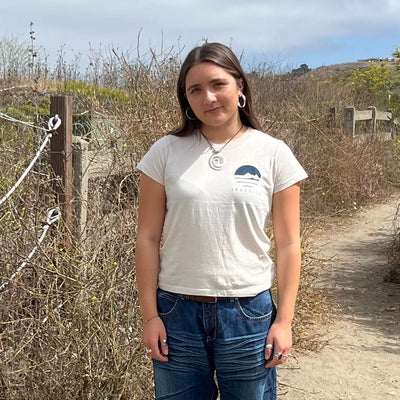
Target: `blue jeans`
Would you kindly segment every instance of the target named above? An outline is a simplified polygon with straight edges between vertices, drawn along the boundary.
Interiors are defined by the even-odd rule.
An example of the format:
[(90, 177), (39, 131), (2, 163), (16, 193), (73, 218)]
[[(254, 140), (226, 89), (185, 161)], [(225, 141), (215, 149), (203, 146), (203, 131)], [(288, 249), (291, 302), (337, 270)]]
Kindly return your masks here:
[[(153, 360), (155, 381), (156, 399), (161, 400), (169, 399), (178, 400), (216, 400), (219, 392), (221, 400), (276, 400), (276, 368), (265, 369), (264, 348), (268, 332), (275, 315), (275, 307), (269, 290), (254, 297), (236, 298), (227, 298), (211, 304), (186, 300), (182, 296), (159, 289), (157, 296), (159, 314), (166, 327), (169, 350), (168, 362)], [(216, 375), (217, 383), (213, 380)]]

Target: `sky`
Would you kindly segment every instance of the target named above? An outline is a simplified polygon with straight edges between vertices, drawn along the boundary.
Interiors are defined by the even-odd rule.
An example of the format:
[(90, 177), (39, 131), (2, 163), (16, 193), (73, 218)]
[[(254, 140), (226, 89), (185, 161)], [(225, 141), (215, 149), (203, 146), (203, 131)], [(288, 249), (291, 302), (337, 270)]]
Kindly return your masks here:
[(171, 0), (43, 0), (2, 0), (0, 6), (0, 38), (16, 38), (29, 42), (30, 23), (32, 22), (36, 46), (46, 53), (50, 62), (57, 60), (57, 53), (62, 49), (67, 60), (79, 55), (84, 63), (89, 57), (90, 49), (114, 49), (131, 54), (145, 54), (150, 48), (156, 53), (171, 50), (183, 58), (193, 48), (206, 40), (210, 42), (218, 41), (229, 45), (241, 59), (245, 67), (268, 64), (285, 69), (296, 68), (306, 63), (310, 68), (377, 57), (391, 57), (396, 46), (400, 46), (400, 0)]

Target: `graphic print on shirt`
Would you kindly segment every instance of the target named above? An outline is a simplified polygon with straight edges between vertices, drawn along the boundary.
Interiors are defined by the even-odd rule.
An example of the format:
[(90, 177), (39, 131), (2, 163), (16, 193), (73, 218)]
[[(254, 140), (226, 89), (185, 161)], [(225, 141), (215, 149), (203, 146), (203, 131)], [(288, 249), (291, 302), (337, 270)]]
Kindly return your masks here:
[(261, 178), (261, 174), (257, 168), (253, 166), (249, 165), (243, 165), (236, 170), (234, 176), (235, 181), (235, 185), (233, 189), (234, 192), (239, 192), (253, 194), (260, 194), (260, 190), (258, 187), (260, 184)]

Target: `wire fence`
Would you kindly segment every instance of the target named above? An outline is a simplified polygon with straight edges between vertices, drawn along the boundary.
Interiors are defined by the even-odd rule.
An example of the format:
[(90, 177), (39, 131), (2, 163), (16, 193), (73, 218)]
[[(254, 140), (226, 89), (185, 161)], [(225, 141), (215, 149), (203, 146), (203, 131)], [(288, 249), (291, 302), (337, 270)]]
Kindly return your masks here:
[[(19, 120), (4, 113), (0, 112), (0, 118), (9, 122), (20, 124), (47, 132), (46, 136), (35, 155), (25, 170), (8, 192), (0, 199), (0, 207), (8, 200), (9, 200), (14, 193), (32, 169), (45, 149), (52, 136), (57, 133), (56, 130), (61, 126), (61, 118), (57, 114), (48, 120), (48, 128), (40, 127), (28, 122)], [(0, 286), (0, 293), (4, 291), (13, 280), (20, 275), (23, 270), (27, 267), (29, 262), (35, 254), (46, 236), (50, 227), (54, 224), (59, 221), (61, 214), (59, 208), (55, 207), (48, 211), (46, 222), (44, 224), (42, 233), (33, 249), (31, 251), (24, 262), (23, 261), (13, 274), (5, 281)]]

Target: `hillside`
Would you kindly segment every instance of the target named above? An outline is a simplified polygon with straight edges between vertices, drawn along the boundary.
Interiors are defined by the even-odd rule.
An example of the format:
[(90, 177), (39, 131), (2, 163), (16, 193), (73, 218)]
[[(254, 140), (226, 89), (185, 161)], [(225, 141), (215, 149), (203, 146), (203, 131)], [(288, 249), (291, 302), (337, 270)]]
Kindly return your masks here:
[(397, 65), (395, 61), (379, 61), (375, 62), (363, 61), (358, 61), (356, 62), (347, 62), (318, 67), (312, 70), (312, 73), (326, 73), (343, 74), (349, 71), (354, 69), (365, 70), (369, 69), (373, 63), (380, 65), (384, 63), (387, 66), (393, 68)]

